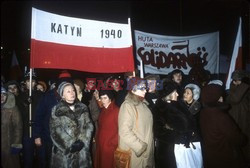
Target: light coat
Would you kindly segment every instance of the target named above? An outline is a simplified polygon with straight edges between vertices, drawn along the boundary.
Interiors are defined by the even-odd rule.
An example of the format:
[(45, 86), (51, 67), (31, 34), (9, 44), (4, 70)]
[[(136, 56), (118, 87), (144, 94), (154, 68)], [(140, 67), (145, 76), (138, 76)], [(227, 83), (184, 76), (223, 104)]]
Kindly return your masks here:
[(131, 164), (131, 168), (137, 168), (154, 167), (154, 158), (153, 123), (153, 118), (151, 112), (147, 106), (147, 102), (145, 100), (141, 101), (134, 95), (129, 92), (121, 106), (118, 117), (119, 139), (119, 147), (124, 150), (132, 150)]
[(15, 98), (13, 94), (9, 93), (5, 104), (1, 105), (1, 165), (5, 168), (18, 168), (20, 167), (19, 156), (18, 154), (14, 155), (13, 156), (10, 152), (11, 147), (23, 148), (22, 147), (22, 128), (23, 130), (21, 115), (16, 105), (15, 104)]

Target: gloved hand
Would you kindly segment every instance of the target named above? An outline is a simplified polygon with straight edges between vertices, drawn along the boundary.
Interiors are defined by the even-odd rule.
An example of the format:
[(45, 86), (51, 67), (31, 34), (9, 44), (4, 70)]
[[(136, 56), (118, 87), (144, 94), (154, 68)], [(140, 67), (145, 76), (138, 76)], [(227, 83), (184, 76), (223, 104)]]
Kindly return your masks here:
[(72, 145), (70, 149), (70, 152), (73, 153), (79, 151), (84, 147), (84, 143), (80, 140), (76, 140), (78, 141), (75, 141)]
[(12, 155), (16, 155), (19, 154), (22, 148), (12, 147), (11, 148), (10, 152)]

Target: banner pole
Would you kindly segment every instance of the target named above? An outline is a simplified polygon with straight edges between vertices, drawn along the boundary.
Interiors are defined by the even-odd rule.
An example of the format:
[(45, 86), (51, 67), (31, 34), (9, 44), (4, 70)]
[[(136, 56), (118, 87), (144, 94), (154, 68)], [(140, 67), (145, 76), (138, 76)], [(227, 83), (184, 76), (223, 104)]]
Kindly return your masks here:
[(143, 62), (144, 61), (140, 60), (140, 78), (144, 78), (144, 73)]
[[(31, 139), (32, 135), (32, 100), (29, 104), (29, 136)], [(29, 100), (31, 98), (32, 94), (32, 68), (30, 68), (30, 78), (29, 93)]]

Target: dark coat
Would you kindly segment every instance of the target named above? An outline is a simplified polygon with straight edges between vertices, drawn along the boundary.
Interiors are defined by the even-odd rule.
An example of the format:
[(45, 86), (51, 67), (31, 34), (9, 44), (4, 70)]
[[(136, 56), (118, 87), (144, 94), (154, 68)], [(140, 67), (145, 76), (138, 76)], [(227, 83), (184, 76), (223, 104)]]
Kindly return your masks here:
[(118, 145), (118, 117), (119, 109), (115, 104), (113, 101), (108, 107), (107, 109), (103, 107), (101, 112), (99, 116), (98, 124), (98, 128), (96, 140), (96, 147), (95, 164), (95, 168), (112, 168), (114, 167), (113, 162), (114, 164), (114, 152)]
[(243, 156), (241, 150), (243, 146), (246, 141), (245, 136), (241, 132), (237, 126), (228, 113), (228, 107), (226, 104), (218, 102), (219, 97), (223, 95), (223, 91), (221, 87), (217, 85), (210, 85), (204, 87), (201, 94), (201, 100), (203, 104), (203, 108), (200, 114), (200, 122), (201, 132), (203, 140), (204, 164), (205, 168), (239, 168), (244, 167), (244, 163)]
[(231, 115), (242, 130), (243, 132), (248, 133), (249, 133), (249, 129), (250, 111), (250, 86), (247, 84), (243, 83), (238, 86), (231, 84), (230, 88), (229, 93), (226, 100), (231, 105), (231, 109), (229, 110), (229, 114)]
[[(29, 128), (30, 124), (29, 117), (29, 106), (30, 102), (28, 101), (29, 97), (29, 90), (26, 91), (21, 93), (19, 99), (17, 100), (21, 100), (18, 103), (18, 107), (20, 112), (21, 112), (23, 123), (23, 136), (29, 136)], [(35, 115), (37, 107), (41, 97), (42, 97), (43, 93), (44, 92), (33, 90), (32, 93), (31, 109), (32, 125), (32, 137), (34, 134), (34, 126), (33, 128), (34, 123)]]
[(199, 141), (196, 138), (196, 127), (194, 119), (191, 114), (186, 107), (182, 103), (177, 101), (173, 101), (169, 103), (165, 102), (160, 99), (158, 99), (155, 107), (153, 111), (154, 117), (154, 132), (156, 140), (156, 164), (159, 167), (172, 168), (176, 167), (176, 163), (174, 153), (174, 145), (180, 143), (184, 144), (188, 147), (189, 143), (195, 141)]
[(250, 164), (250, 118), (250, 87), (249, 85), (245, 83), (241, 83), (240, 85), (236, 86), (233, 84), (231, 84), (228, 96), (227, 97), (227, 101), (231, 106), (231, 110), (230, 108), (229, 113), (233, 118), (237, 124), (240, 128), (243, 133), (247, 135), (249, 141), (246, 147), (244, 147), (245, 156), (247, 157), (249, 164)]
[[(90, 118), (89, 113), (87, 106), (82, 103), (78, 101), (74, 104), (75, 109), (74, 112), (69, 108), (68, 104), (62, 100), (52, 109), (50, 124), (50, 128), (51, 136), (53, 143), (51, 163), (51, 168), (88, 168), (92, 167), (92, 164), (90, 152), (90, 143), (93, 131), (93, 124)], [(79, 151), (75, 152), (71, 152), (72, 148), (72, 144), (78, 140), (82, 141), (84, 144), (83, 148)]]
[(52, 143), (50, 135), (49, 126), (49, 122), (51, 115), (52, 108), (57, 104), (60, 100), (61, 99), (56, 90), (57, 89), (52, 89), (54, 90), (50, 90), (43, 95), (36, 110), (35, 118), (34, 123), (34, 137), (37, 138), (43, 138), (41, 139), (48, 143)]

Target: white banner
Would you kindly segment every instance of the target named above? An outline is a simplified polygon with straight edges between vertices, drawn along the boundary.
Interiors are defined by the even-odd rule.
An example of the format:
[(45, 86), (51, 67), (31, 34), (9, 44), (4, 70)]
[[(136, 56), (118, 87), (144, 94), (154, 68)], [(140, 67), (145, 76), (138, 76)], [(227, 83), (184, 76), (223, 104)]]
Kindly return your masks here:
[(69, 17), (59, 15), (32, 8), (32, 27), (31, 38), (40, 41), (56, 43), (69, 45), (80, 46), (92, 47), (105, 48), (118, 48), (131, 47), (132, 45), (131, 31), (130, 20), (128, 20), (128, 24), (123, 24), (92, 20)]
[[(196, 63), (198, 63), (206, 69), (213, 73), (219, 73), (219, 32), (215, 32), (211, 33), (192, 36), (166, 36), (148, 33), (135, 30), (136, 56), (137, 62), (143, 61), (144, 65), (144, 69), (145, 73), (158, 74), (167, 74), (173, 70), (178, 69), (182, 70), (186, 74), (188, 74), (190, 70), (194, 65)], [(140, 69), (140, 66), (137, 67)]]

